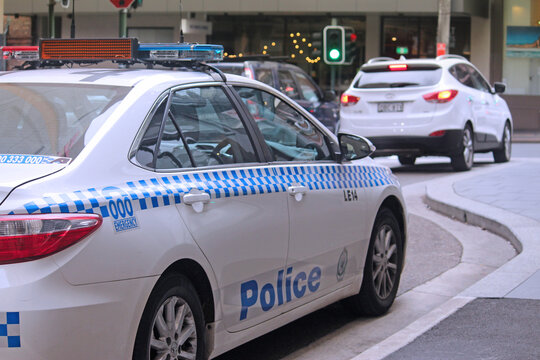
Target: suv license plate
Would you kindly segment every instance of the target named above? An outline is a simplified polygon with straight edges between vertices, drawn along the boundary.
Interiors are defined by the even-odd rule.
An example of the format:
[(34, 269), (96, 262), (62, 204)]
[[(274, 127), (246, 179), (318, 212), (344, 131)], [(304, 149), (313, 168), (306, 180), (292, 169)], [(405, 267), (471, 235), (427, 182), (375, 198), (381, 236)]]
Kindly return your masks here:
[(403, 102), (385, 102), (383, 103), (378, 103), (378, 112), (403, 112)]

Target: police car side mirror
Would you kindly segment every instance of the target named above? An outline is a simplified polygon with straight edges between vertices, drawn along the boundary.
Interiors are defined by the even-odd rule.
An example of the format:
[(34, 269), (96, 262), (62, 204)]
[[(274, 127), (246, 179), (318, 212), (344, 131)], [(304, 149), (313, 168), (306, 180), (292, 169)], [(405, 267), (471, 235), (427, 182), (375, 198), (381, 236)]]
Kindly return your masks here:
[(339, 141), (339, 145), (341, 153), (340, 157), (340, 161), (348, 161), (360, 159), (364, 158), (372, 154), (375, 150), (375, 146), (367, 139), (363, 137), (350, 134), (340, 133), (338, 136)]
[(506, 85), (503, 83), (499, 82), (495, 82), (494, 85), (494, 92), (497, 93), (504, 93), (506, 88)]

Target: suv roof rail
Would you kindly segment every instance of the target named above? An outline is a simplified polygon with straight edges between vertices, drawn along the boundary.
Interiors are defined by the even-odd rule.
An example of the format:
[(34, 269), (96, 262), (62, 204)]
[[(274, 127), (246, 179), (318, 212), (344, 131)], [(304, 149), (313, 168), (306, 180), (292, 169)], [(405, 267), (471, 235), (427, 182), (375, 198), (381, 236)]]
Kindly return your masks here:
[(245, 55), (241, 57), (235, 56), (237, 57), (224, 57), (222, 61), (223, 62), (233, 62), (254, 61), (269, 61), (286, 62), (290, 59), (289, 58), (288, 56), (279, 56), (259, 55)]
[(444, 54), (446, 55), (441, 55), (436, 57), (436, 59), (437, 61), (447, 59), (459, 59), (469, 61), (464, 57), (459, 55), (451, 54)]
[(376, 63), (374, 62), (391, 61), (395, 61), (396, 59), (389, 57), (374, 57), (376, 58), (369, 59), (367, 63), (367, 64)]

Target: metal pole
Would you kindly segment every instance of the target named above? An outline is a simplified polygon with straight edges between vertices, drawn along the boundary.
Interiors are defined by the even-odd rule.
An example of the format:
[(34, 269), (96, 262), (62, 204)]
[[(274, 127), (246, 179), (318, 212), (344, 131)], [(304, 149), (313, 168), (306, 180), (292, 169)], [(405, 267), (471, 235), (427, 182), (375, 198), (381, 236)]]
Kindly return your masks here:
[(57, 1), (53, 0), (49, 0), (48, 7), (48, 34), (49, 38), (55, 38), (55, 16), (54, 7)]
[(451, 4), (451, 0), (438, 0), (438, 19), (437, 40), (437, 44), (441, 43), (445, 44), (445, 49), (446, 49), (445, 53), (449, 53), (449, 42), (450, 26)]
[(119, 37), (127, 37), (127, 15), (128, 11), (126, 7), (125, 9), (121, 9), (119, 12)]
[(72, 3), (72, 14), (71, 31), (70, 36), (73, 40), (75, 37), (75, 0), (73, 0)]

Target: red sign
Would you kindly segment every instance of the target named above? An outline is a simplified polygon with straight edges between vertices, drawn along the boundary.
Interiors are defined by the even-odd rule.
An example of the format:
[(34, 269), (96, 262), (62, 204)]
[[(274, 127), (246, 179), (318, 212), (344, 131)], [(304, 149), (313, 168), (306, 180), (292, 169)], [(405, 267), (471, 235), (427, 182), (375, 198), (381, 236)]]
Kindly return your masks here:
[(446, 53), (446, 44), (444, 43), (437, 43), (437, 56), (445, 55)]
[(127, 8), (135, 1), (133, 0), (110, 0), (110, 1), (116, 8), (123, 9)]

